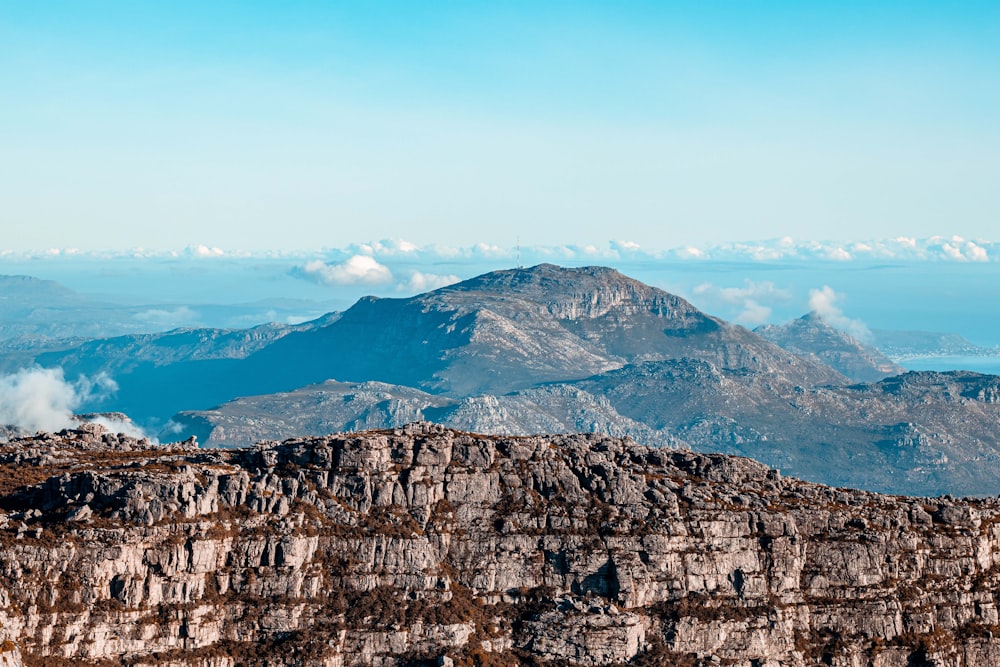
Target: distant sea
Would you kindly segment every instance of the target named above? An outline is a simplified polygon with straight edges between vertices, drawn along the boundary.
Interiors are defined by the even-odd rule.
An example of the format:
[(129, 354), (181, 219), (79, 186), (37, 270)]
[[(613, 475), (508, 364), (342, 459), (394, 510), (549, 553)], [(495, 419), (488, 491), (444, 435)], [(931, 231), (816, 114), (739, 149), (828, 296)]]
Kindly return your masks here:
[(1000, 356), (972, 356), (942, 355), (940, 356), (916, 357), (898, 361), (899, 364), (910, 370), (921, 371), (921, 370), (936, 371), (967, 370), (980, 373), (1000, 375)]

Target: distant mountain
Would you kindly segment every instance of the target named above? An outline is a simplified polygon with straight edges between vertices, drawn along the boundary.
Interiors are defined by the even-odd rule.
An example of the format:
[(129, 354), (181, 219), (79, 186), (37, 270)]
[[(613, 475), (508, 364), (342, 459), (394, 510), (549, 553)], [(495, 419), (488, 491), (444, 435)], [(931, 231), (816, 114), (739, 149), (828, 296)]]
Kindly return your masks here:
[[(0, 352), (17, 355), (17, 364), (22, 359), (30, 360), (29, 350), (45, 348), (62, 339), (68, 339), (72, 345), (89, 338), (108, 335), (108, 313), (115, 307), (111, 304), (91, 299), (73, 291), (56, 282), (22, 275), (0, 275)], [(0, 371), (8, 366), (0, 359)]]
[(972, 343), (959, 334), (922, 331), (876, 330), (872, 331), (875, 346), (886, 355), (900, 361), (908, 358), (932, 356), (992, 356), (1000, 353), (996, 348), (986, 348)]
[(162, 338), (128, 338), (113, 342), (93, 342), (88, 348), (42, 358), (47, 363), (68, 365), (67, 374), (111, 369), (120, 389), (115, 397), (86, 408), (93, 410), (121, 410), (144, 424), (157, 418), (161, 423), (178, 411), (210, 408), (239, 397), (287, 392), (329, 380), (352, 383), (375, 381), (455, 398), (505, 394), (545, 383), (579, 379), (641, 361), (684, 357), (703, 359), (721, 367), (748, 368), (777, 374), (804, 386), (845, 383), (847, 379), (826, 366), (788, 352), (745, 329), (704, 314), (683, 299), (601, 267), (571, 269), (542, 265), (533, 268), (499, 271), (407, 299), (364, 298), (338, 317), (266, 340), (249, 357), (187, 354), (164, 357)]
[(185, 362), (225, 359), (243, 359), (289, 334), (328, 325), (338, 319), (340, 313), (330, 313), (318, 319), (296, 325), (269, 323), (246, 329), (182, 328), (161, 333), (135, 334), (90, 341), (69, 350), (38, 354), (35, 361), (44, 367), (60, 366), (69, 374), (104, 371), (116, 376), (143, 366), (161, 367)]
[(498, 271), (408, 299), (362, 299), (332, 325), (286, 337), (248, 359), (247, 365), (287, 388), (333, 379), (358, 382), (372, 380), (415, 387), (451, 396), (502, 394), (546, 382), (578, 379), (640, 361), (683, 357), (703, 359), (721, 367), (746, 368), (776, 372), (796, 382), (809, 385), (844, 382), (844, 378), (827, 366), (795, 356), (744, 329), (704, 314), (683, 299), (603, 267), (565, 268), (544, 264), (532, 268)]
[(875, 381), (905, 372), (905, 368), (897, 364), (878, 350), (859, 341), (849, 334), (833, 327), (823, 320), (818, 313), (813, 312), (782, 325), (767, 325), (756, 328), (754, 332), (789, 351), (827, 365), (849, 378), (861, 382)]
[(1000, 438), (995, 427), (1000, 421), (998, 377), (965, 373), (910, 373), (871, 384), (855, 384), (822, 362), (828, 358), (854, 374), (877, 367), (881, 358), (808, 316), (789, 328), (806, 356), (793, 353), (745, 329), (704, 314), (680, 298), (601, 267), (567, 269), (544, 264), (527, 269), (500, 271), (408, 299), (363, 299), (342, 314), (296, 327), (273, 325), (242, 331), (183, 330), (156, 336), (97, 341), (46, 359), (80, 373), (111, 369), (121, 388), (114, 398), (83, 409), (125, 412), (141, 423), (175, 417), (166, 436), (196, 435), (207, 444), (241, 445), (258, 439), (400, 425), (418, 419), (494, 434), (590, 431), (629, 436), (644, 442), (747, 455), (811, 480), (900, 493), (997, 493), (1000, 489)]
[[(22, 275), (0, 275), (0, 374), (37, 363), (50, 365), (65, 362), (70, 365), (85, 359), (83, 367), (94, 368), (117, 355), (138, 354), (142, 357), (169, 357), (170, 353), (163, 348), (175, 345), (163, 346), (155, 335), (143, 338), (142, 334), (157, 334), (167, 329), (176, 329), (177, 324), (203, 321), (226, 322), (258, 322), (266, 318), (300, 318), (302, 314), (322, 313), (324, 309), (317, 310), (318, 303), (296, 300), (271, 300), (244, 304), (222, 305), (202, 304), (192, 307), (185, 304), (123, 304), (95, 298), (76, 292), (56, 282)], [(105, 344), (101, 339), (136, 335), (134, 342), (115, 352), (121, 340)], [(76, 354), (61, 355), (57, 354), (80, 346), (84, 348)], [(237, 348), (242, 344), (236, 341), (242, 334), (232, 337)], [(217, 344), (207, 341), (209, 348)], [(202, 330), (217, 329), (203, 326)], [(258, 331), (249, 338), (262, 333)]]

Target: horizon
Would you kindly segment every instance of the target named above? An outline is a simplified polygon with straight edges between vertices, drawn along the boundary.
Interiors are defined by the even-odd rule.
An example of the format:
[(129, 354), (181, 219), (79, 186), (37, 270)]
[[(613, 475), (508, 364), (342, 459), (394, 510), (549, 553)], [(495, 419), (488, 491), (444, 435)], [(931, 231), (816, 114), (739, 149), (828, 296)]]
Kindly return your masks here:
[(566, 267), (607, 266), (647, 284), (680, 296), (707, 313), (750, 328), (765, 324), (782, 324), (812, 311), (811, 300), (819, 297), (836, 310), (843, 330), (917, 330), (959, 334), (984, 347), (1000, 346), (1000, 314), (985, 306), (1000, 299), (1000, 248), (997, 244), (936, 237), (913, 242), (909, 239), (849, 245), (854, 254), (845, 259), (843, 244), (775, 241), (726, 245), (696, 253), (681, 251), (656, 252), (622, 245), (593, 248), (520, 246), (507, 249), (482, 245), (462, 249), (420, 246), (401, 240), (363, 243), (312, 253), (233, 254), (219, 249), (190, 249), (181, 253), (0, 254), (0, 275), (26, 275), (55, 281), (89, 298), (139, 307), (134, 325), (152, 332), (181, 327), (243, 328), (270, 321), (297, 323), (349, 307), (364, 296), (408, 297), (492, 271), (548, 263)]

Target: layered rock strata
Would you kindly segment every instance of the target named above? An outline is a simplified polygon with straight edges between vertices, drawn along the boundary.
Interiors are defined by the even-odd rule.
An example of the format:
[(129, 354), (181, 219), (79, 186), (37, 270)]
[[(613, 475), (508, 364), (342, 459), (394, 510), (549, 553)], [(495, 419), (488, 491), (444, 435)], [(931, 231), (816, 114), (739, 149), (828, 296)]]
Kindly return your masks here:
[(401, 429), (266, 443), (244, 450), (197, 450), (192, 443), (159, 447), (102, 432), (97, 426), (17, 440), (0, 447), (0, 664), (341, 665), (453, 664), (458, 665), (662, 665), (972, 667), (1000, 664), (1000, 505), (997, 501), (892, 497), (802, 483), (747, 459), (652, 448), (602, 436), (486, 437), (420, 424)]

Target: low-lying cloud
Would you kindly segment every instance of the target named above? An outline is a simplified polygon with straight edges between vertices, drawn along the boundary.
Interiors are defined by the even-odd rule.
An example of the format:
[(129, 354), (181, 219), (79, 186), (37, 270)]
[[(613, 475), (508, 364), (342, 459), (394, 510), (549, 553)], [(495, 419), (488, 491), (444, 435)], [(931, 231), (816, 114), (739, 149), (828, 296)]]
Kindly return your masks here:
[(873, 339), (871, 332), (862, 320), (847, 317), (836, 303), (842, 299), (842, 295), (839, 294), (829, 286), (823, 286), (822, 288), (810, 290), (809, 301), (810, 311), (819, 315), (823, 321), (833, 327), (846, 332), (855, 338), (863, 342), (869, 342)]
[(455, 275), (441, 275), (417, 271), (413, 271), (407, 280), (399, 283), (398, 287), (400, 291), (415, 293), (420, 293), (436, 289), (460, 282), (461, 279)]
[(378, 285), (392, 282), (393, 276), (389, 268), (375, 260), (372, 256), (359, 254), (353, 256), (341, 263), (330, 264), (321, 260), (313, 260), (292, 270), (292, 274), (320, 284), (341, 286), (346, 285)]
[(187, 326), (193, 326), (199, 324), (199, 314), (188, 306), (181, 306), (171, 309), (152, 308), (138, 313), (133, 316), (136, 320), (159, 328), (163, 328)]
[(65, 379), (62, 369), (58, 368), (50, 369), (35, 367), (0, 377), (0, 423), (16, 426), (29, 431), (56, 431), (77, 425), (73, 418), (74, 411), (87, 401), (113, 394), (119, 387), (107, 374), (102, 373), (92, 378), (82, 376), (72, 383)]

